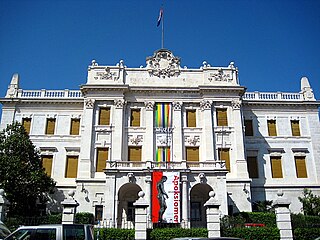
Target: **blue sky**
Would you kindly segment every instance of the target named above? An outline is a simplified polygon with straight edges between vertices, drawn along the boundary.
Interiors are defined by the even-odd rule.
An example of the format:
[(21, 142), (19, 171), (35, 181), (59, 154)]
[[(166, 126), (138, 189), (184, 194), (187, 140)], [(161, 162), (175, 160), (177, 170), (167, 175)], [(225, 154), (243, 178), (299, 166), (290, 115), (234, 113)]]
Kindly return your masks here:
[[(161, 28), (155, 26), (162, 0), (109, 0), (0, 0), (0, 96), (4, 97), (13, 73), (20, 73), (20, 87), (24, 89), (78, 89), (80, 85), (85, 83), (87, 67), (94, 58), (100, 65), (114, 65), (122, 58), (128, 67), (138, 67), (145, 64), (145, 58), (161, 47)], [(204, 60), (214, 66), (226, 66), (233, 60), (239, 69), (240, 83), (250, 91), (267, 91), (300, 92), (300, 77), (307, 76), (317, 98), (320, 98), (320, 1), (315, 0), (164, 0), (165, 29), (165, 48), (172, 50), (175, 55), (181, 57), (181, 65), (190, 68), (199, 68)]]

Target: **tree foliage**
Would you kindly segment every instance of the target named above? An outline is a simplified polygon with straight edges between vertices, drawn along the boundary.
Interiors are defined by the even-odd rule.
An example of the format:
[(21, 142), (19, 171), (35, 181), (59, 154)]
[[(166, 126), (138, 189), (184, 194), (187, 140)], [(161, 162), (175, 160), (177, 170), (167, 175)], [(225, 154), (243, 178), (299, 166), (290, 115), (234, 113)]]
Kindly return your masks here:
[(307, 189), (304, 189), (303, 191), (303, 195), (302, 197), (298, 197), (299, 201), (302, 203), (303, 207), (302, 209), (304, 213), (304, 215), (316, 216), (320, 216), (320, 196), (314, 195), (311, 190)]
[(48, 193), (53, 193), (55, 185), (53, 179), (46, 174), (42, 166), (40, 155), (29, 138), (29, 136), (22, 125), (17, 122), (8, 125), (5, 129), (0, 132), (0, 188), (5, 189), (6, 197), (10, 201), (9, 212), (10, 215), (16, 215), (29, 216), (37, 214), (37, 203), (44, 203), (47, 199), (46, 197)]

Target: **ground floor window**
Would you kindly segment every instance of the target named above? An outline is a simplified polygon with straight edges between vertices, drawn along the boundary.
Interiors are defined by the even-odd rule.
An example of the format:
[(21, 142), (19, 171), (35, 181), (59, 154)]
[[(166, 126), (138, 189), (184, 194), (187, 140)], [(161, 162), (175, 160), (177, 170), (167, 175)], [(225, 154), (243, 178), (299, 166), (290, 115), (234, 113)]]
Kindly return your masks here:
[(95, 208), (95, 221), (97, 222), (102, 221), (103, 215), (103, 206), (101, 205), (96, 205)]
[(201, 221), (201, 202), (191, 202), (191, 221)]
[(134, 221), (135, 217), (135, 209), (133, 205), (134, 202), (128, 202), (128, 206), (127, 217), (127, 221)]

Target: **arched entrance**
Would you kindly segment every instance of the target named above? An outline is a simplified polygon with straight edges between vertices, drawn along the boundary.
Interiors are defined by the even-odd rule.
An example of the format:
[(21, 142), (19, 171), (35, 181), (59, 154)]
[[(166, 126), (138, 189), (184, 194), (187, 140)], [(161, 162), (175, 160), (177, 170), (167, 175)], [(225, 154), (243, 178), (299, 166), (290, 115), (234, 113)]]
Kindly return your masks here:
[(207, 222), (206, 219), (206, 213), (204, 205), (209, 199), (209, 192), (213, 190), (212, 189), (208, 184), (199, 183), (192, 187), (190, 194), (190, 219), (191, 227), (206, 227)]
[(134, 228), (134, 224), (135, 214), (133, 203), (139, 198), (138, 194), (141, 190), (140, 186), (134, 183), (127, 183), (120, 187), (120, 188), (118, 192), (118, 212), (117, 227), (120, 228)]

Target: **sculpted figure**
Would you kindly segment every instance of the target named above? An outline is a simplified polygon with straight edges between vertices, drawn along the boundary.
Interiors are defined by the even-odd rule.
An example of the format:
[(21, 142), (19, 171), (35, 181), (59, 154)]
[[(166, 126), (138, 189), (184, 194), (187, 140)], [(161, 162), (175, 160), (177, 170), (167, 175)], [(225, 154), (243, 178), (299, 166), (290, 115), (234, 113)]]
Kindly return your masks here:
[(158, 220), (159, 222), (163, 222), (163, 215), (166, 209), (167, 209), (166, 200), (168, 197), (167, 193), (165, 191), (164, 186), (164, 182), (166, 182), (167, 178), (166, 176), (163, 176), (159, 181), (157, 184), (158, 195), (157, 196), (159, 203), (160, 207), (158, 215)]

